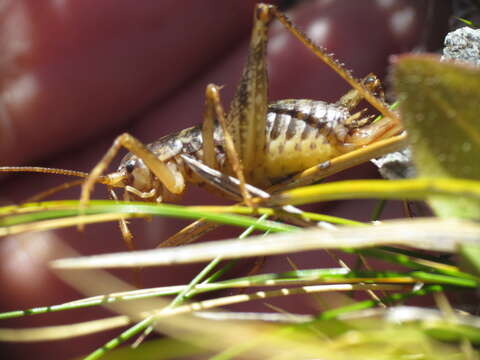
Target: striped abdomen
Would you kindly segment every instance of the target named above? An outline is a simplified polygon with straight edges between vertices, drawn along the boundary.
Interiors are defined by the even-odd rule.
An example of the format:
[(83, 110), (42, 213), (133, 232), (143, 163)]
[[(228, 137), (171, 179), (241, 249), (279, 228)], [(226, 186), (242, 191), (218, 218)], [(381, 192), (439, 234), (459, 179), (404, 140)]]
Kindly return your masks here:
[[(264, 169), (257, 169), (264, 174), (257, 173), (256, 178), (257, 185), (268, 186), (277, 179), (301, 171), (353, 149), (344, 142), (349, 131), (347, 121), (351, 115), (345, 107), (320, 101), (287, 99), (279, 101), (270, 105), (267, 117), (266, 142), (266, 149)], [(265, 182), (259, 183), (262, 177)]]

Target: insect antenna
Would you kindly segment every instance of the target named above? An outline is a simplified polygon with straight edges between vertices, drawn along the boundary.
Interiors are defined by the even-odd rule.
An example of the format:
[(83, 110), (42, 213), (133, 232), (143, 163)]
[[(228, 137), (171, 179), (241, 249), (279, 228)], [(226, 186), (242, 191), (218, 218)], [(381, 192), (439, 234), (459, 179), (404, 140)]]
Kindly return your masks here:
[[(87, 178), (89, 175), (89, 173), (75, 170), (62, 169), (54, 168), (26, 166), (5, 166), (0, 168), (0, 172), (21, 172), (40, 173), (49, 174), (70, 176), (83, 178)], [(111, 177), (107, 176), (101, 176), (95, 181), (104, 184), (113, 186)], [(77, 184), (69, 186), (70, 187), (74, 186)], [(111, 175), (116, 174), (112, 173)], [(62, 185), (58, 186), (61, 187)]]
[[(37, 202), (53, 195), (59, 192), (73, 187), (83, 185), (85, 177), (88, 177), (89, 173), (75, 170), (53, 168), (25, 166), (5, 166), (0, 168), (0, 172), (22, 172), (39, 173), (80, 177), (81, 179), (66, 182), (36, 194), (24, 200), (24, 202)], [(96, 180), (98, 182), (110, 186), (116, 186), (108, 175), (106, 176), (102, 176)], [(114, 173), (110, 175), (116, 175)]]
[(21, 166), (7, 166), (5, 167), (0, 167), (0, 172), (29, 172), (42, 173), (60, 175), (72, 176), (86, 178), (89, 174), (85, 172), (73, 170), (60, 169), (54, 168), (39, 167)]

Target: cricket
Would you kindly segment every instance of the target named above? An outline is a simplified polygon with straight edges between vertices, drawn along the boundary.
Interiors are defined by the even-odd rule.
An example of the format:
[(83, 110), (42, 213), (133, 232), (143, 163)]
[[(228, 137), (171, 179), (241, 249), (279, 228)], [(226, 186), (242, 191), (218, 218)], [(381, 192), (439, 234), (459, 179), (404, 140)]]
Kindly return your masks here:
[[(146, 145), (128, 133), (118, 136), (111, 147), (90, 173), (71, 170), (35, 167), (0, 167), (1, 172), (34, 172), (83, 177), (79, 211), (87, 207), (94, 184), (100, 183), (109, 187), (112, 198), (117, 199), (114, 188), (123, 189), (123, 199), (153, 202), (172, 202), (184, 193), (187, 184), (196, 184), (218, 194), (241, 201), (248, 206), (256, 206), (259, 202), (252, 202), (256, 187), (270, 193), (291, 187), (309, 184), (334, 173), (404, 147), (406, 137), (400, 119), (385, 103), (380, 82), (375, 75), (369, 74), (359, 81), (324, 49), (316, 45), (273, 5), (260, 3), (255, 6), (253, 26), (246, 63), (234, 97), (227, 112), (223, 109), (219, 86), (210, 83), (206, 88), (203, 123), (163, 137), (153, 143)], [(284, 99), (268, 104), (267, 46), (269, 25), (275, 18), (295, 37), (350, 84), (351, 90), (334, 103), (308, 99)], [(178, 233), (189, 237), (188, 243), (207, 230), (209, 225), (200, 220)], [(103, 174), (122, 147), (129, 151), (115, 172)], [(375, 115), (368, 115), (366, 110), (355, 110), (364, 99), (383, 116), (374, 122)], [(124, 240), (131, 237), (125, 224), (121, 225)], [(227, 184), (225, 177), (238, 179), (237, 185)]]

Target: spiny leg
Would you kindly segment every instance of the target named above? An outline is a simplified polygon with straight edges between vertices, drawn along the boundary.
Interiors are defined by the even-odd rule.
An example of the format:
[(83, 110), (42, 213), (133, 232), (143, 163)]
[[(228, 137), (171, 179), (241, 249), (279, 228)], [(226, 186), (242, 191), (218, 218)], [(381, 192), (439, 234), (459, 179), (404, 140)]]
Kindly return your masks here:
[(314, 42), (296, 28), (287, 17), (273, 6), (271, 6), (271, 11), (275, 16), (287, 29), (294, 36), (315, 54), (319, 58), (350, 84), (350, 86), (360, 94), (363, 98), (380, 112), (384, 117), (376, 126), (376, 136), (371, 138), (378, 139), (384, 139), (388, 136), (392, 136), (400, 132), (403, 128), (400, 120), (398, 116), (395, 112), (391, 111), (385, 102), (369, 90), (369, 81), (365, 84), (355, 79), (350, 72), (343, 68), (343, 66), (325, 51), (325, 50), (313, 43)]
[(268, 39), (268, 27), (272, 19), (271, 6), (264, 4), (257, 4), (254, 14), (254, 21), (248, 54), (247, 61), (234, 97), (231, 103), (226, 122), (228, 131), (232, 136), (235, 147), (242, 164), (247, 182), (255, 184), (262, 178), (264, 162), (266, 138), (266, 120), (268, 105), (268, 85), (266, 55), (266, 46)]
[(367, 147), (340, 156), (306, 170), (283, 183), (277, 184), (268, 191), (273, 192), (280, 191), (288, 188), (310, 184), (332, 174), (390, 152), (398, 150), (406, 146), (406, 135), (399, 135), (394, 138), (388, 139), (401, 131), (402, 127), (400, 120), (396, 113), (390, 110), (383, 100), (383, 91), (378, 98), (375, 93), (380, 84), (377, 78), (370, 74), (359, 82), (337, 61), (323, 49), (315, 44), (305, 35), (293, 25), (289, 19), (272, 5), (270, 9), (275, 16), (287, 29), (293, 35), (308, 48), (319, 58), (349, 83), (353, 89), (338, 101), (348, 108), (353, 108), (363, 98), (378, 110), (385, 117), (373, 125), (371, 131), (376, 134), (370, 138), (368, 143), (379, 140), (381, 141)]
[(287, 29), (295, 37), (338, 74), (354, 89), (358, 91), (362, 96), (368, 102), (374, 107), (385, 117), (391, 119), (392, 123), (400, 123), (399, 117), (392, 111), (388, 107), (383, 101), (370, 92), (367, 87), (352, 76), (348, 70), (344, 69), (342, 65), (323, 49), (317, 45), (297, 28), (287, 17), (287, 16), (279, 11), (275, 6), (271, 5), (270, 7), (271, 11), (275, 16)]
[(218, 169), (214, 147), (214, 141), (215, 117), (222, 128), (224, 145), (228, 158), (236, 176), (240, 181), (240, 190), (244, 201), (248, 206), (252, 207), (251, 197), (247, 189), (242, 165), (239, 158), (232, 138), (227, 127), (223, 108), (221, 102), (219, 91), (219, 87), (213, 84), (209, 84), (206, 89), (205, 96), (205, 110), (204, 121), (202, 125), (202, 134), (204, 157), (204, 162), (209, 168)]

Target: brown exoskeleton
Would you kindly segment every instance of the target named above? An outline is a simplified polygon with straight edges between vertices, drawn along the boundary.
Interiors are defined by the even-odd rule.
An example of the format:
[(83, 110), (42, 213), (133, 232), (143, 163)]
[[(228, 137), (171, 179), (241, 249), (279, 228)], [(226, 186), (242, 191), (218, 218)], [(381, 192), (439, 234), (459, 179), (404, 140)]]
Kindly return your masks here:
[[(60, 170), (25, 167), (21, 168), (3, 167), (0, 171), (34, 171), (59, 173), (86, 177), (82, 190), (80, 206), (84, 207), (88, 203), (91, 190), (96, 182), (125, 189), (125, 199), (136, 198), (153, 202), (170, 201), (183, 193), (187, 183), (203, 184), (213, 189), (210, 178), (199, 176), (185, 156), (198, 160), (206, 167), (215, 169), (223, 174), (236, 176), (240, 180), (239, 195), (250, 205), (251, 200), (245, 184), (249, 184), (265, 189), (278, 185), (285, 178), (295, 174), (294, 184), (314, 181), (331, 173), (404, 146), (404, 136), (391, 137), (403, 131), (398, 117), (388, 109), (375, 93), (379, 88), (379, 81), (371, 74), (360, 81), (356, 80), (334, 60), (293, 26), (289, 20), (272, 5), (257, 4), (254, 14), (254, 22), (247, 62), (229, 112), (225, 114), (220, 101), (219, 88), (213, 84), (207, 85), (204, 121), (202, 125), (189, 128), (164, 137), (154, 143), (145, 145), (128, 133), (120, 135), (102, 159), (89, 174)], [(266, 59), (266, 50), (268, 27), (275, 16), (289, 31), (346, 80), (354, 89), (334, 104), (311, 100), (281, 100), (268, 105), (268, 85)], [(382, 120), (372, 123), (372, 117), (365, 116), (363, 111), (353, 113), (354, 109), (363, 98), (384, 115)], [(122, 161), (117, 171), (107, 175), (102, 175), (122, 146), (131, 151)]]

